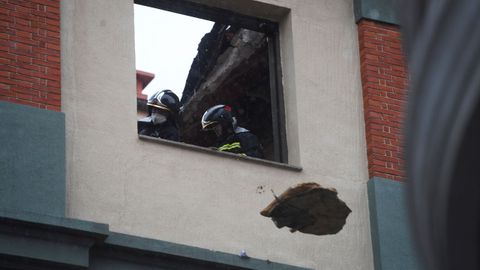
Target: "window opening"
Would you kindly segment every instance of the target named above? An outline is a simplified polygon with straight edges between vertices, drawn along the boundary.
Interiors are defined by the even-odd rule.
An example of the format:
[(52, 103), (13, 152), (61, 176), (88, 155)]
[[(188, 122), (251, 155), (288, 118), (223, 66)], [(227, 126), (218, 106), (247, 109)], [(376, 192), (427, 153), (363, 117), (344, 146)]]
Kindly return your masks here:
[[(196, 45), (196, 50), (190, 60), (187, 74), (181, 86), (176, 85), (177, 89), (172, 89), (180, 99), (181, 108), (178, 118), (178, 128), (181, 142), (209, 148), (216, 143), (217, 137), (214, 132), (202, 131), (201, 118), (205, 111), (214, 105), (221, 104), (229, 105), (238, 125), (247, 129), (257, 136), (263, 148), (264, 159), (287, 163), (287, 152), (285, 135), (283, 95), (281, 87), (281, 72), (279, 62), (278, 27), (275, 23), (185, 1), (162, 0), (158, 1), (136, 0), (136, 4), (146, 8), (161, 9), (212, 21), (207, 30), (198, 37), (191, 37), (184, 41)], [(162, 85), (162, 74), (154, 74), (155, 77), (150, 84), (158, 80), (158, 85), (142, 91), (148, 95), (156, 91), (170, 88)], [(165, 23), (164, 27), (170, 28), (174, 34), (189, 36), (178, 30), (179, 26), (174, 23)], [(146, 99), (138, 101), (138, 109), (145, 108)], [(182, 44), (176, 44), (168, 53), (176, 56), (176, 48)], [(153, 59), (163, 65), (169, 66), (175, 63), (164, 63), (162, 59)], [(168, 37), (162, 36), (162, 44), (172, 42)], [(136, 51), (140, 50), (136, 34)], [(142, 128), (142, 122), (139, 120), (139, 132)], [(157, 50), (169, 50), (162, 46)], [(154, 31), (148, 35), (157, 35)], [(136, 11), (136, 22), (139, 15)], [(163, 25), (156, 25), (160, 29)]]

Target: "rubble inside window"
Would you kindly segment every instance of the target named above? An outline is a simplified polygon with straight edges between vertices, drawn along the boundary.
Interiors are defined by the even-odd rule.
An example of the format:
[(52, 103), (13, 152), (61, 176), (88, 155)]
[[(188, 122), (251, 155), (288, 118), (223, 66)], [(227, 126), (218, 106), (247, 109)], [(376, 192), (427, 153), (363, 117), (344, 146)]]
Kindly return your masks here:
[(214, 134), (202, 131), (200, 121), (203, 114), (208, 108), (217, 104), (226, 104), (231, 106), (239, 125), (248, 129), (258, 137), (264, 149), (266, 159), (273, 160), (272, 139), (272, 123), (268, 63), (267, 38), (265, 34), (250, 30), (216, 23), (210, 33), (206, 34), (199, 45), (198, 54), (193, 62), (182, 97), (183, 111), (181, 115), (181, 135), (184, 142), (207, 147), (213, 145), (215, 140)]

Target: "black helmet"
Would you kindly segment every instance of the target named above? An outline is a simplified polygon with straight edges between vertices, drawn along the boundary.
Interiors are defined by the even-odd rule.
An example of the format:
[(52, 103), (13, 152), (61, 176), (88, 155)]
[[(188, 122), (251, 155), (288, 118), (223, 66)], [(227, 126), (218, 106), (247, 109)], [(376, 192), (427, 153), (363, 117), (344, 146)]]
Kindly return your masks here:
[(234, 121), (234, 117), (232, 117), (232, 109), (230, 106), (222, 105), (217, 105), (210, 108), (203, 114), (201, 122), (203, 131), (204, 130), (210, 130), (214, 128), (217, 124), (228, 125), (232, 127), (233, 129)]
[(156, 108), (170, 112), (174, 114), (177, 114), (179, 110), (180, 104), (179, 99), (175, 93), (174, 93), (170, 90), (162, 90), (157, 92), (150, 97), (147, 102), (147, 106), (155, 107)]

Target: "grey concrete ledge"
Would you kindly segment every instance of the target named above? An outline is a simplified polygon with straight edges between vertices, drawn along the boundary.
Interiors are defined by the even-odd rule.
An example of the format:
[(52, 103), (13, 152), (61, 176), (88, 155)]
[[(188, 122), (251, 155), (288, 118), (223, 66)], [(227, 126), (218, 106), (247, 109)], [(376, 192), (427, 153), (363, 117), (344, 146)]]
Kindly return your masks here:
[(202, 152), (223, 157), (248, 162), (254, 163), (259, 165), (263, 165), (271, 167), (289, 170), (298, 172), (302, 171), (302, 167), (287, 164), (261, 159), (245, 156), (243, 156), (231, 153), (218, 151), (207, 148), (194, 145), (157, 138), (152, 137), (143, 135), (138, 135), (139, 139), (146, 141), (163, 144), (190, 150), (195, 151)]
[(396, 0), (354, 0), (354, 9), (355, 21), (358, 23), (362, 19), (368, 19), (395, 25), (400, 25), (399, 19), (397, 15), (397, 5)]
[(212, 263), (212, 265), (222, 265), (226, 267), (239, 267), (243, 269), (276, 270), (304, 270), (308, 269), (284, 264), (276, 263), (266, 260), (262, 260), (251, 258), (241, 258), (240, 256), (201, 248), (178, 244), (157, 240), (116, 233), (111, 233), (105, 242), (106, 245), (111, 246), (130, 249), (143, 252), (161, 254), (171, 256), (180, 257), (191, 260), (200, 261), (204, 263)]

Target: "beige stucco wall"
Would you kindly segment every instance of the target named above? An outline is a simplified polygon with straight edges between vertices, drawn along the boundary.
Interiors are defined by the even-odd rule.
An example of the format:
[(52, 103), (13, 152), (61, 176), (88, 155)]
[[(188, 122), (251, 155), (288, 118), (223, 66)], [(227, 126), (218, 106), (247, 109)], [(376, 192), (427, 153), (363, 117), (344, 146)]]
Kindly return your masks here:
[[(62, 108), (66, 116), (67, 138), (67, 213), (69, 217), (107, 223), (113, 231), (158, 239), (232, 253), (245, 249), (251, 257), (318, 269), (373, 269), (366, 186), (367, 169), (356, 27), (353, 16), (352, 0), (262, 0), (267, 3), (284, 8), (265, 7), (261, 2), (220, 0), (198, 1), (280, 21), (281, 30), (282, 61), (287, 120), (289, 155), (292, 164), (302, 166), (302, 173), (245, 162), (181, 148), (138, 140), (136, 132), (135, 68), (133, 12), (133, 0), (62, 0)], [(352, 210), (344, 229), (334, 236), (319, 236), (291, 233), (286, 229), (277, 229), (271, 221), (258, 214), (273, 198), (271, 192), (257, 193), (257, 187), (261, 185), (279, 194), (289, 187), (306, 181), (314, 181), (328, 187), (334, 187)]]

